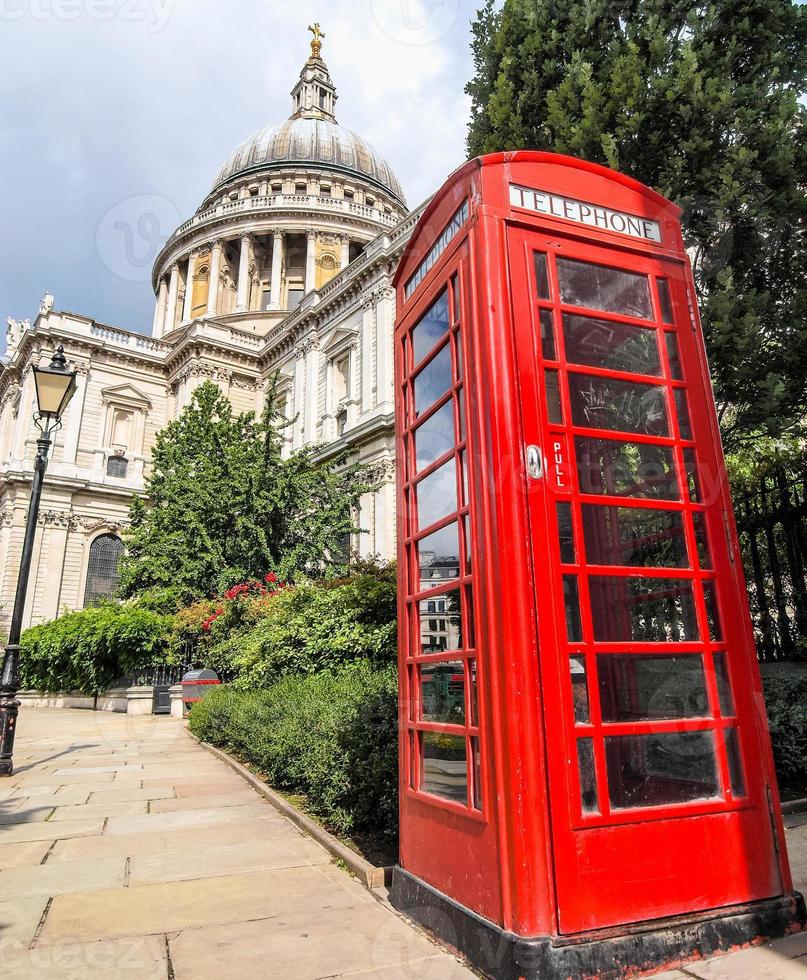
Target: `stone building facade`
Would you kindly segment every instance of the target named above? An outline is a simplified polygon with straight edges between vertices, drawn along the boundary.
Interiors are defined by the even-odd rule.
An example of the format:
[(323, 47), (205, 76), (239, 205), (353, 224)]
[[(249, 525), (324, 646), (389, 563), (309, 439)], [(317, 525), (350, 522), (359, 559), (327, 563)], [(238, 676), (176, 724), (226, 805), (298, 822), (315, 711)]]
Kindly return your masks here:
[(195, 215), (176, 230), (157, 256), (152, 273), (156, 307), (150, 336), (102, 324), (88, 317), (55, 309), (53, 297), (45, 295), (35, 322), (8, 320), (6, 361), (0, 369), (0, 629), (11, 614), (31, 483), (37, 432), (31, 417), (35, 404), (32, 364), (46, 364), (59, 343), (78, 372), (78, 388), (57, 434), (45, 484), (24, 623), (26, 627), (88, 604), (115, 588), (117, 560), (132, 494), (142, 493), (156, 433), (179, 414), (200, 382), (213, 379), (238, 410), (261, 410), (271, 379), (278, 373), (285, 412), (295, 423), (286, 429), (289, 451), (316, 442), (323, 457), (348, 449), (355, 460), (372, 466), (383, 483), (379, 491), (362, 499), (356, 548), (362, 554), (392, 558), (395, 548), (392, 345), (395, 304), (391, 278), (419, 215), (408, 211), (401, 187), (387, 163), (365, 140), (336, 123), (337, 93), (321, 54), (320, 34), (316, 29), (310, 55), (292, 92), (292, 116), (251, 136), (230, 155)]

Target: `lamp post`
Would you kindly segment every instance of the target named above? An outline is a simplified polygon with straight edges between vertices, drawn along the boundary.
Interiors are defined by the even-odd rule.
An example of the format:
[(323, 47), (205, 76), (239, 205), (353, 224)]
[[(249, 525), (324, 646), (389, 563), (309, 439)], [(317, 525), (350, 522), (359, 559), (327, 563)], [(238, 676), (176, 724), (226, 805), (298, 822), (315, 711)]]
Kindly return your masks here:
[(37, 404), (34, 420), (41, 434), (38, 439), (30, 501), (11, 623), (0, 678), (0, 777), (13, 775), (13, 749), (17, 718), (20, 703), (16, 697), (19, 686), (19, 642), (42, 487), (53, 435), (61, 425), (61, 418), (76, 389), (76, 371), (69, 371), (63, 348), (59, 345), (48, 367), (33, 367)]

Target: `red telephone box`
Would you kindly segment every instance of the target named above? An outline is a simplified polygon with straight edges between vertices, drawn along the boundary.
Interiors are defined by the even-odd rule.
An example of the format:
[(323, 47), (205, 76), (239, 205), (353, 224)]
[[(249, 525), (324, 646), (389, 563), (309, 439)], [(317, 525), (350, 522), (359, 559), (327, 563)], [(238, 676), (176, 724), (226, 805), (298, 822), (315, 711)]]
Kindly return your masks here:
[(554, 154), (523, 151), (473, 159), (450, 177), (422, 215), (396, 277), (399, 313), (395, 337), (399, 542), (401, 850), (391, 889), (394, 904), (463, 951), (487, 974), (496, 977), (613, 977), (800, 928), (805, 905), (792, 890), (752, 631), (691, 274), (675, 205), (628, 177), (599, 166)]

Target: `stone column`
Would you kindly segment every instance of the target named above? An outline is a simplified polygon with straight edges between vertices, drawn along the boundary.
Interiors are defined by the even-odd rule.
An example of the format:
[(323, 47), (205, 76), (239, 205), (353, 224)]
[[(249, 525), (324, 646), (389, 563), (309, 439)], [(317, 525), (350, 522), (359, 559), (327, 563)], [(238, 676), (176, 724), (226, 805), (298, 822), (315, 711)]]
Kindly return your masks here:
[(234, 313), (247, 312), (249, 305), (250, 279), (249, 274), (251, 251), (251, 235), (247, 233), (241, 236), (236, 303)]
[(208, 290), (207, 315), (211, 316), (215, 316), (217, 312), (219, 289), (219, 282), (221, 271), (221, 262), (222, 258), (223, 244), (221, 240), (213, 242), (209, 270), (209, 286)]
[(315, 262), (316, 232), (307, 232), (307, 239), (306, 264), (305, 289), (306, 294), (315, 288), (315, 275), (316, 267)]
[(284, 253), (284, 234), (280, 231), (275, 231), (273, 237), (273, 247), (270, 292), (270, 310), (277, 310), (281, 309), (280, 302), (281, 280), (282, 268)]
[(375, 406), (375, 375), (374, 368), (375, 344), (375, 299), (372, 295), (363, 299), (362, 314), (362, 321), (360, 338), (361, 348), (361, 412), (367, 412)]
[(344, 269), (349, 264), (350, 258), (349, 256), (350, 252), (350, 240), (348, 236), (342, 236), (341, 241), (341, 258), (340, 269)]
[(167, 302), (168, 288), (164, 277), (160, 279), (155, 315), (153, 334), (155, 338), (161, 337), (164, 332), (165, 317)]
[(185, 297), (182, 318), (183, 322), (187, 322), (192, 319), (193, 299), (193, 277), (196, 253), (192, 252), (188, 258), (188, 265), (185, 284)]
[(376, 315), (376, 403), (383, 406), (386, 412), (394, 411), (393, 353), (394, 305), (395, 293), (391, 285), (386, 285), (377, 292)]
[(170, 332), (175, 327), (179, 282), (179, 268), (176, 263), (171, 267), (170, 274), (170, 282), (168, 290), (168, 297), (163, 330), (163, 334)]
[(305, 370), (305, 380), (304, 424), (303, 437), (305, 443), (312, 443), (317, 441), (317, 430), (319, 390), (318, 392), (320, 352), (316, 341), (311, 341), (306, 355)]

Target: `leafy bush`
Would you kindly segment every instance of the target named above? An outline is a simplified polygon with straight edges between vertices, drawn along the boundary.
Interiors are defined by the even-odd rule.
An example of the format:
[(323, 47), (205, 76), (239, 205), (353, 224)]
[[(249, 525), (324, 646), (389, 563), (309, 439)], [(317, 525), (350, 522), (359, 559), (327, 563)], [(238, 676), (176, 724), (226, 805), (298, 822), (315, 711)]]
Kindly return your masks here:
[(166, 642), (171, 622), (169, 617), (130, 604), (122, 605), (111, 603), (67, 614), (53, 621), (36, 626), (23, 633), (21, 640), (21, 681), (24, 688), (48, 691), (79, 691), (95, 695), (109, 688), (116, 679), (141, 667), (160, 662), (165, 658)]
[(782, 791), (787, 795), (807, 795), (807, 672), (790, 672), (765, 675), (763, 682), (775, 763), (778, 777)]
[(337, 833), (365, 834), (393, 845), (397, 837), (397, 674), (393, 667), (378, 669), (363, 660), (337, 672), (285, 677), (264, 691), (242, 691), (229, 684), (217, 687), (190, 710), (190, 730), (205, 741), (231, 751), (253, 765), (279, 790), (305, 795), (309, 808)]

